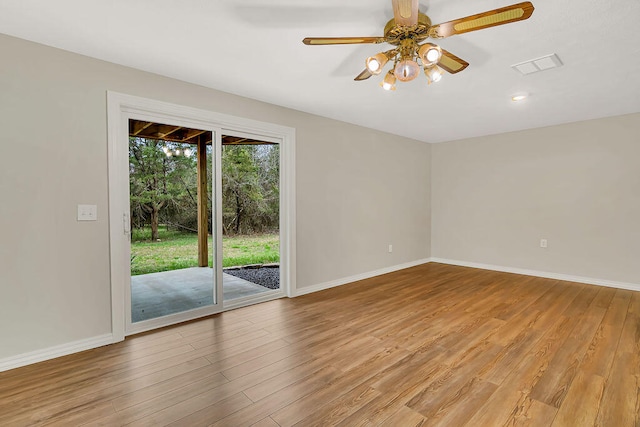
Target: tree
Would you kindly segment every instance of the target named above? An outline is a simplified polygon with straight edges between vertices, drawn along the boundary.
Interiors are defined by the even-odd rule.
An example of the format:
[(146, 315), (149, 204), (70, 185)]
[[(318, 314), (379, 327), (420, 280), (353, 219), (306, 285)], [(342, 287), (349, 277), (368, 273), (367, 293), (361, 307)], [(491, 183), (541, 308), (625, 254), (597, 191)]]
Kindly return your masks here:
[(185, 203), (189, 203), (188, 199), (193, 197), (189, 188), (195, 180), (192, 176), (195, 172), (195, 159), (187, 156), (168, 156), (162, 148), (183, 149), (182, 144), (172, 144), (152, 139), (131, 137), (129, 146), (130, 150), (130, 186), (132, 211), (141, 219), (141, 223), (145, 224), (147, 215), (151, 229), (151, 237), (153, 241), (158, 240), (158, 229), (161, 210), (181, 212)]
[(280, 153), (278, 144), (268, 145), (257, 145), (256, 156), (256, 162), (258, 166), (259, 180), (261, 187), (266, 209), (263, 215), (263, 226), (272, 229), (278, 229), (279, 225), (279, 197), (280, 181), (279, 176), (280, 170), (279, 166), (280, 162)]
[(223, 231), (227, 233), (235, 233), (262, 232), (266, 230), (277, 230), (279, 225), (279, 145), (257, 144), (255, 145), (228, 145), (223, 147), (222, 164)]
[(254, 145), (243, 145), (241, 146), (225, 146), (222, 154), (223, 198), (224, 215), (227, 219), (224, 228), (237, 234), (241, 233), (241, 226), (247, 217), (252, 213), (260, 210), (263, 199), (258, 179), (258, 169), (253, 158)]

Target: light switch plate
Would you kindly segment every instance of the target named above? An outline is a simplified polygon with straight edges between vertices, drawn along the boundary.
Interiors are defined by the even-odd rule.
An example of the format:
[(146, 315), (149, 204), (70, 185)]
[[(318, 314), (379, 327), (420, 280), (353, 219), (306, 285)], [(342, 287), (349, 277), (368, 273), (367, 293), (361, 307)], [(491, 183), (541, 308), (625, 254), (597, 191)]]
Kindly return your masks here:
[(97, 205), (78, 205), (77, 210), (77, 221), (97, 221)]

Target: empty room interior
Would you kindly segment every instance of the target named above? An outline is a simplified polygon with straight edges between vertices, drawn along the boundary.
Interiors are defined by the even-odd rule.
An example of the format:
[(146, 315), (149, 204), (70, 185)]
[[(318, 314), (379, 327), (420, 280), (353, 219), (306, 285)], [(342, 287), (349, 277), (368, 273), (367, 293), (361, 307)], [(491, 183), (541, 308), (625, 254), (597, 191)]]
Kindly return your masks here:
[[(0, 425), (279, 426), (375, 425), (394, 426), (640, 426), (640, 78), (640, 3), (633, 0), (541, 2), (410, 0), (305, 1), (107, 2), (11, 0), (0, 2), (0, 116), (2, 136), (0, 163)], [(176, 226), (193, 235), (195, 263), (183, 271), (201, 272), (203, 296), (194, 303), (183, 303), (192, 288), (177, 269), (162, 277), (178, 297), (150, 280), (137, 292), (135, 232), (150, 224), (154, 249), (165, 243), (135, 187), (132, 143), (159, 154), (165, 176), (184, 166), (192, 180), (190, 222)], [(242, 229), (240, 197), (226, 192), (246, 152), (262, 162), (270, 193), (251, 200), (274, 213), (269, 220), (271, 260), (235, 262), (267, 273), (276, 286), (268, 287), (228, 266), (227, 238)], [(178, 304), (149, 316), (134, 299), (147, 294)], [(163, 199), (153, 209), (178, 209)], [(169, 230), (169, 221), (161, 218), (160, 233)]]

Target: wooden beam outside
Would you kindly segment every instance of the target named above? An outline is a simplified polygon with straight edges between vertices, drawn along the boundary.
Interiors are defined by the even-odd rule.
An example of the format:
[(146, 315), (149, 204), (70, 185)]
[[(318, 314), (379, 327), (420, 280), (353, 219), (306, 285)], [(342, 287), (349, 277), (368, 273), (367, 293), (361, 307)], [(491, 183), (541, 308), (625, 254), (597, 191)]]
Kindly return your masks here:
[(246, 138), (226, 138), (224, 142), (229, 145), (233, 145), (236, 144), (240, 145), (247, 142), (249, 140)]
[(246, 138), (223, 135), (222, 138), (222, 144), (225, 145), (273, 145), (273, 143)]
[(186, 130), (186, 135), (183, 139), (184, 142), (188, 142), (195, 139), (201, 135), (207, 132), (209, 132), (205, 130), (187, 129)]
[[(204, 142), (208, 145), (212, 143), (210, 136), (213, 134), (209, 131), (164, 124), (132, 120), (130, 124), (130, 135), (152, 139), (188, 144), (197, 145), (199, 141), (202, 141), (203, 134), (208, 139)], [(242, 137), (223, 135), (222, 140), (222, 145), (272, 145), (273, 143)]]
[(208, 267), (208, 194), (207, 175), (206, 144), (205, 138), (199, 138), (197, 149), (197, 191), (198, 235), (198, 263), (199, 267)]
[[(170, 135), (175, 133), (178, 131), (184, 129), (181, 127), (177, 126), (175, 127), (169, 127), (168, 131), (165, 132), (160, 134), (159, 137), (161, 139), (165, 138)], [(177, 138), (180, 139), (182, 138)]]
[(148, 128), (153, 125), (153, 122), (147, 122), (133, 121), (133, 129), (132, 133), (130, 130), (131, 136), (139, 136), (140, 133)]
[(188, 128), (178, 126), (166, 125), (158, 123), (134, 120), (130, 120), (129, 129), (129, 135), (143, 138), (187, 144), (197, 145), (200, 136), (205, 135), (208, 139), (204, 142), (208, 145), (211, 145), (211, 131)]

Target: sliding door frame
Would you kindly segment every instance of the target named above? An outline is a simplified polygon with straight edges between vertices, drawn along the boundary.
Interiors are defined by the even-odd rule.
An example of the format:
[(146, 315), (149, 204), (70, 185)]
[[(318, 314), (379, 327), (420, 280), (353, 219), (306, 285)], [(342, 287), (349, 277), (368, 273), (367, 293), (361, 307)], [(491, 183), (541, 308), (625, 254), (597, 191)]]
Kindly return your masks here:
[[(109, 187), (109, 216), (112, 329), (114, 342), (123, 340), (125, 336), (213, 314), (239, 306), (295, 294), (296, 287), (295, 276), (295, 129), (270, 123), (259, 121), (108, 91), (107, 98)], [(213, 148), (214, 162), (214, 193), (212, 198), (215, 222), (215, 286), (214, 305), (142, 322), (131, 323), (130, 285), (129, 166), (128, 119), (143, 120), (184, 126), (213, 132), (215, 143)], [(221, 197), (219, 189), (221, 185), (221, 134), (245, 134), (268, 141), (277, 141), (280, 145), (280, 164), (281, 284), (279, 292), (267, 292), (261, 298), (231, 302), (225, 306), (223, 300), (221, 263), (222, 249), (220, 245)]]
[[(245, 138), (277, 144), (279, 147), (279, 191), (280, 197), (279, 204), (280, 274), (280, 287), (276, 290), (271, 290), (253, 295), (237, 298), (227, 301), (223, 301), (223, 307), (225, 310), (252, 304), (267, 300), (284, 296), (291, 296), (291, 292), (286, 291), (291, 288), (286, 285), (291, 282), (286, 273), (290, 271), (289, 258), (283, 254), (287, 247), (281, 243), (290, 240), (288, 235), (290, 231), (282, 208), (283, 202), (283, 195), (287, 192), (283, 190), (283, 182), (288, 181), (285, 170), (282, 166), (283, 162), (283, 140), (279, 137), (271, 137), (238, 130), (223, 129), (221, 135), (216, 138), (216, 158), (222, 160), (222, 137), (227, 136)], [(214, 193), (221, 197), (215, 200), (221, 208), (216, 210), (220, 215), (217, 224), (216, 246), (222, 249), (222, 188), (221, 165), (217, 165), (216, 170), (220, 172), (218, 176), (217, 185)], [(215, 252), (218, 257), (218, 265), (222, 265), (223, 257), (223, 250)], [(224, 285), (222, 277), (222, 269), (217, 273), (219, 281)]]

